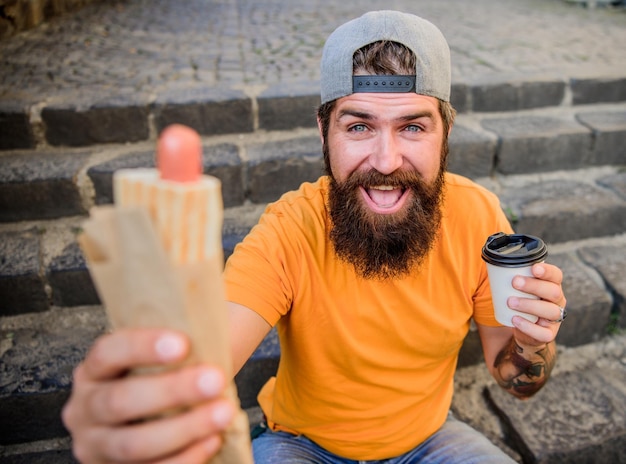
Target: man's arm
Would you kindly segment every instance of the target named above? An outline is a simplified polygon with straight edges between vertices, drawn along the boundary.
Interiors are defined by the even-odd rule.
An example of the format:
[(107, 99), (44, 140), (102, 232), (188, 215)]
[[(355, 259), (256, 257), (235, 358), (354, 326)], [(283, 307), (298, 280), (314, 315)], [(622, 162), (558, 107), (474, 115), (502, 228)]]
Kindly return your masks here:
[[(488, 327), (479, 325), (479, 332), (482, 340), (487, 340), (487, 346), (489, 350), (489, 356), (487, 361), (487, 350), (484, 351), (487, 364), (491, 373), (499, 385), (513, 395), (519, 398), (524, 399), (533, 395), (546, 383), (555, 364), (556, 358), (556, 345), (554, 341), (538, 345), (521, 345), (512, 334), (512, 329), (504, 327)], [(502, 344), (498, 351), (493, 346)]]
[(260, 344), (271, 329), (270, 324), (254, 311), (240, 304), (228, 302), (230, 329), (230, 336), (233, 367), (233, 376), (238, 372)]
[(537, 296), (539, 299), (510, 297), (508, 303), (511, 308), (537, 316), (537, 322), (533, 323), (519, 316), (513, 318), (514, 327), (490, 327), (477, 324), (487, 367), (500, 386), (515, 396), (524, 399), (533, 395), (546, 383), (555, 364), (556, 358), (556, 345), (554, 341), (560, 327), (561, 308), (567, 304), (561, 287), (563, 275), (558, 267), (544, 263), (532, 266), (533, 277), (517, 276), (513, 281), (513, 286), (519, 290)]

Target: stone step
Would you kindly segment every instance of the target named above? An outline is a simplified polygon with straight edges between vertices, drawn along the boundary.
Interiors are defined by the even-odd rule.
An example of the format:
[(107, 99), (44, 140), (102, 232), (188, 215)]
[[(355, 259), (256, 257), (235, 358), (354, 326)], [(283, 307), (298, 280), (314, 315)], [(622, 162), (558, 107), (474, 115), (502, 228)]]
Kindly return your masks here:
[[(148, 141), (169, 124), (178, 123), (189, 125), (205, 136), (245, 133), (316, 127), (314, 110), (319, 104), (319, 82), (299, 82), (271, 85), (258, 93), (234, 89), (229, 85), (164, 89), (153, 92), (122, 89), (112, 94), (95, 91), (82, 96), (75, 92), (53, 99), (31, 95), (22, 99), (18, 97), (0, 99), (0, 120), (6, 129), (0, 132), (0, 150), (27, 149), (38, 147), (84, 147), (102, 144)], [(468, 80), (453, 82), (451, 101), (459, 113), (491, 112), (510, 112), (538, 108), (626, 102), (626, 77), (623, 70), (609, 69), (565, 78), (559, 74), (546, 74), (487, 77), (480, 76)]]
[(575, 171), (560, 171), (537, 175), (509, 176), (478, 180), (485, 186), (498, 194), (503, 208), (516, 230), (542, 237), (547, 242), (556, 243), (623, 233), (626, 229), (626, 215), (623, 209), (626, 198), (626, 169), (618, 167), (591, 168)]
[[(26, 313), (0, 318), (0, 436), (0, 446), (54, 438), (66, 434), (58, 416), (69, 393), (72, 369), (85, 354), (95, 337), (107, 329), (106, 314), (100, 305), (73, 307), (54, 307), (39, 313)], [(626, 287), (622, 274), (622, 264), (626, 258), (626, 233), (615, 237), (563, 243), (549, 246), (549, 260), (560, 266), (565, 274), (564, 289), (568, 297), (569, 316), (557, 339), (561, 347), (575, 347), (600, 341), (610, 334), (626, 328)], [(280, 354), (276, 333), (272, 331), (238, 374), (236, 380), (242, 407), (249, 408), (256, 406), (256, 395), (265, 381), (276, 372)], [(474, 366), (483, 360), (476, 330), (472, 330), (464, 343), (458, 367)]]
[(537, 396), (525, 402), (517, 401), (496, 385), (489, 386), (486, 390), (489, 400), (504, 423), (511, 440), (527, 462), (545, 463), (586, 462), (618, 463), (626, 461), (626, 366), (617, 362), (613, 368), (594, 366), (584, 372), (577, 371), (565, 373), (555, 377)]
[[(27, 221), (0, 225), (0, 317), (33, 312), (45, 312), (52, 306), (66, 307), (101, 304), (87, 269), (85, 258), (76, 239), (87, 216), (74, 217), (43, 221)], [(236, 244), (239, 243), (257, 221), (263, 210), (264, 205), (248, 205), (225, 210), (223, 241), (225, 260), (229, 257)]]
[[(602, 339), (596, 342), (574, 347), (559, 346), (557, 363), (547, 384), (537, 395), (526, 401), (518, 401), (500, 389), (482, 365), (467, 366), (458, 370), (455, 377), (455, 394), (452, 407), (455, 415), (482, 432), (493, 442), (520, 463), (545, 464), (619, 463), (626, 462), (626, 422), (624, 414), (626, 410), (626, 333), (622, 332)], [(567, 327), (569, 317), (562, 327)]]
[[(0, 446), (50, 439), (67, 435), (60, 419), (61, 408), (67, 400), (71, 387), (73, 369), (82, 359), (97, 336), (109, 330), (106, 314), (102, 306), (84, 306), (73, 308), (63, 308), (55, 307), (44, 313), (34, 313), (0, 319)], [(257, 405), (256, 395), (267, 379), (275, 374), (280, 356), (280, 351), (275, 330), (272, 330), (235, 378), (242, 407), (249, 408)]]
[[(1, 155), (2, 173), (3, 222), (0, 226), (0, 409), (0, 444), (8, 450), (7, 462), (69, 462), (68, 441), (58, 415), (69, 394), (72, 369), (83, 356), (95, 337), (106, 329), (106, 319), (75, 238), (91, 206), (111, 203), (111, 174), (117, 169), (152, 165), (153, 142), (130, 145), (103, 145), (86, 149), (17, 150)], [(549, 243), (549, 260), (563, 268), (570, 315), (557, 340), (564, 349), (603, 342), (609, 334), (626, 328), (626, 288), (621, 274), (626, 254), (626, 181), (625, 160), (626, 106), (619, 104), (521, 111), (509, 114), (460, 114), (451, 143), (450, 170), (470, 176), (499, 195), (503, 206), (517, 230), (541, 236)], [(205, 171), (221, 178), (224, 184), (225, 217), (223, 242), (226, 258), (257, 220), (265, 204), (303, 181), (315, 179), (321, 173), (318, 138), (315, 129), (257, 134), (253, 136), (204, 137)], [(579, 448), (550, 448), (521, 424), (527, 411), (515, 412), (496, 391), (483, 387), (497, 417), (489, 420), (503, 423), (510, 439), (500, 445), (529, 462), (549, 462), (557, 456), (563, 462), (575, 462), (576, 453), (587, 456), (595, 450), (613, 458), (623, 444), (624, 432), (619, 428), (605, 441), (590, 443), (588, 432)], [(267, 378), (275, 373), (281, 355), (275, 332), (271, 333), (236, 377), (242, 407), (256, 412), (256, 394)], [(475, 369), (483, 359), (476, 331), (471, 331), (463, 346), (458, 366), (463, 369)], [(25, 444), (58, 442), (64, 445), (43, 451), (17, 452)], [(586, 373), (575, 379), (569, 373), (563, 382), (586, 381)], [(455, 397), (456, 408), (462, 411), (463, 393)], [(600, 399), (590, 397), (591, 409)], [(606, 421), (620, 420), (610, 414)], [(621, 402), (619, 395), (609, 401)]]
[(0, 366), (1, 384), (0, 419), (1, 445), (6, 445), (65, 436), (66, 432), (60, 420), (61, 409), (68, 397), (71, 386), (73, 369), (83, 357), (94, 339), (106, 330), (107, 322), (103, 311), (92, 308), (73, 308), (69, 311), (54, 309), (46, 312), (11, 318), (2, 318), (0, 336), (1, 349)]
[[(476, 179), (500, 196), (503, 208), (517, 231), (536, 235), (553, 244), (596, 237), (609, 237), (626, 232), (626, 170), (616, 166), (605, 166), (596, 168), (514, 176), (498, 176)], [(75, 240), (86, 215), (51, 220), (25, 221), (0, 224), (0, 316), (49, 310), (50, 305), (62, 307), (99, 304), (99, 300), (90, 279), (84, 258)], [(223, 244), (226, 259), (254, 224), (264, 209), (264, 204), (247, 203), (247, 205), (225, 208)]]
[[(450, 140), (450, 171), (474, 178), (502, 175), (518, 175), (626, 164), (626, 103), (545, 109), (496, 114), (476, 113), (459, 116)], [(84, 149), (52, 148), (7, 151), (0, 155), (0, 222), (46, 219), (86, 214), (90, 206), (112, 202), (111, 176), (116, 169), (154, 166), (154, 142), (144, 142), (124, 145), (100, 145)], [(204, 137), (203, 171), (222, 179), (225, 207), (273, 201), (284, 192), (298, 187), (302, 182), (316, 179), (323, 170), (319, 137), (316, 129), (294, 131), (260, 132), (227, 137)]]
[[(526, 402), (517, 401), (499, 389), (482, 364), (460, 365), (455, 380), (455, 394), (452, 407), (455, 414), (479, 430), (519, 462), (546, 463), (623, 462), (626, 433), (623, 413), (626, 396), (624, 381), (626, 374), (626, 335), (622, 332), (593, 342), (569, 347), (561, 343), (559, 347), (559, 360), (550, 382), (537, 396)], [(71, 442), (62, 426), (58, 414), (69, 393), (66, 374), (75, 362), (68, 359), (81, 357), (104, 318), (100, 308), (84, 308), (78, 311), (56, 310), (56, 324), (51, 324), (53, 317), (39, 323), (40, 336), (30, 336), (30, 343), (23, 343), (27, 338), (16, 319), (2, 326), (3, 341), (8, 327), (13, 331), (13, 344), (22, 346), (2, 350), (25, 353), (39, 351), (36, 365), (24, 356), (20, 361), (36, 367), (20, 374), (31, 379), (22, 383), (28, 391), (7, 395), (6, 391), (2, 392), (0, 428), (3, 432), (0, 447), (0, 461), (11, 463), (41, 462), (52, 463), (73, 462), (69, 449)], [(241, 397), (251, 393), (244, 390), (249, 385), (248, 364), (236, 380)], [(263, 419), (258, 406), (247, 405), (251, 429)], [(86, 337), (71, 334), (71, 328), (78, 323), (89, 327)], [(75, 344), (68, 342), (64, 353), (59, 353), (58, 337), (69, 335)], [(275, 366), (262, 377), (253, 379), (259, 384), (275, 371)], [(266, 340), (256, 353), (265, 349), (268, 354), (272, 349)], [(54, 353), (44, 350), (49, 341), (57, 339), (51, 348)], [(54, 400), (50, 399), (53, 384), (56, 389)], [(61, 367), (53, 368), (59, 358)], [(602, 460), (594, 460), (592, 456), (602, 456)], [(277, 361), (279, 352), (271, 356)], [(9, 358), (19, 358), (14, 353)], [(42, 394), (35, 392), (39, 386)]]
[[(58, 414), (69, 393), (72, 369), (107, 323), (75, 238), (91, 206), (111, 203), (111, 175), (118, 168), (152, 166), (153, 141), (126, 145), (101, 145), (87, 149), (63, 148), (10, 151), (0, 155), (0, 258), (0, 437), (8, 448), (27, 442), (54, 440), (65, 433)], [(626, 162), (626, 104), (613, 104), (521, 111), (514, 113), (473, 113), (460, 115), (451, 140), (450, 170), (473, 178), (499, 195), (504, 209), (518, 230), (538, 235), (549, 241), (550, 260), (561, 266), (567, 276), (564, 284), (571, 314), (557, 341), (567, 348), (604, 340), (609, 333), (626, 327), (625, 289), (621, 273), (626, 252)], [(204, 170), (223, 180), (226, 210), (223, 241), (226, 258), (247, 233), (267, 203), (304, 181), (313, 180), (322, 172), (318, 138), (315, 128), (295, 131), (204, 137)], [(280, 354), (275, 334), (271, 333), (236, 378), (242, 406), (254, 409), (259, 388), (276, 370)], [(462, 348), (459, 367), (475, 366), (482, 358), (477, 333), (471, 331)], [(25, 454), (26, 459), (66, 459), (67, 449)], [(531, 445), (524, 453), (536, 452)]]

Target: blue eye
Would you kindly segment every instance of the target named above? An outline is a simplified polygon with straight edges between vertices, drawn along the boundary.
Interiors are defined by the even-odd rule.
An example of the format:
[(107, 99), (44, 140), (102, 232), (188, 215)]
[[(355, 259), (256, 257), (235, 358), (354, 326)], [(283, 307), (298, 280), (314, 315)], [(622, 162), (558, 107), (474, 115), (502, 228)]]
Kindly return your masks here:
[(405, 130), (411, 132), (418, 132), (422, 130), (421, 127), (420, 127), (416, 125), (410, 125), (406, 127)]
[(359, 132), (363, 132), (367, 129), (366, 125), (362, 124), (357, 124), (355, 125), (350, 127), (349, 131)]

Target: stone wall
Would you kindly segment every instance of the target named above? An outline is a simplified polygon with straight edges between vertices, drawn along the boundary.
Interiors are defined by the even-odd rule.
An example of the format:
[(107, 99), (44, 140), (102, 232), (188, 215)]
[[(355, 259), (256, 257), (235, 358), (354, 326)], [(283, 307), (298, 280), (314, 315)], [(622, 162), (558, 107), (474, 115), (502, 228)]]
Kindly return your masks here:
[(0, 40), (11, 36), (19, 32), (32, 28), (55, 16), (76, 10), (88, 4), (96, 2), (101, 0), (0, 0)]

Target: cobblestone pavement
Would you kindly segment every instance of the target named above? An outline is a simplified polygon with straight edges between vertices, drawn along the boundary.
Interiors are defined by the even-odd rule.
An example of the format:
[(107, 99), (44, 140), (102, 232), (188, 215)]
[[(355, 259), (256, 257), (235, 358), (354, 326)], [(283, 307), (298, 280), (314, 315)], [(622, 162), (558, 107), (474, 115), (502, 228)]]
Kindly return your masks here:
[(0, 42), (0, 100), (31, 102), (82, 95), (92, 101), (130, 92), (153, 95), (163, 90), (211, 86), (243, 89), (253, 95), (268, 86), (284, 83), (302, 82), (317, 86), (319, 58), (325, 37), (339, 24), (372, 9), (397, 9), (422, 15), (439, 26), (450, 43), (453, 61), (453, 80), (458, 82), (497, 75), (550, 73), (573, 74), (604, 69), (623, 72), (626, 66), (626, 7), (612, 7), (589, 9), (561, 0), (345, 0), (334, 2), (319, 0), (268, 0), (251, 2), (247, 0), (127, 0), (90, 5), (75, 14), (54, 19), (38, 28)]

